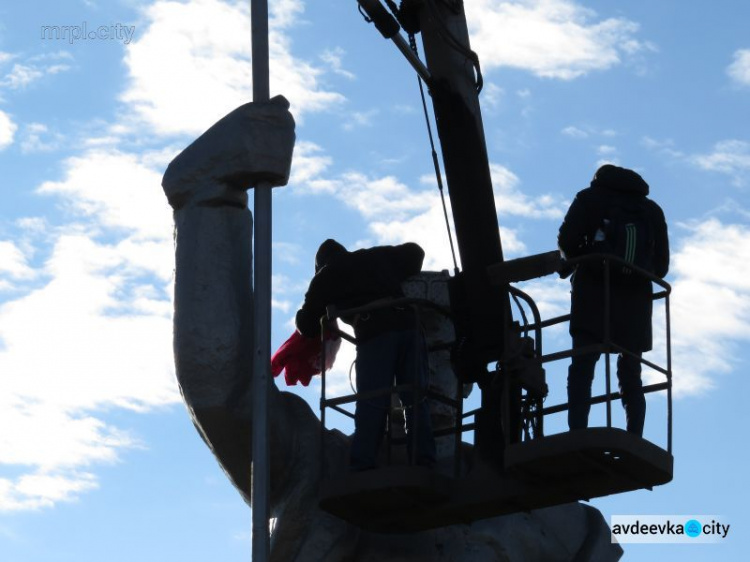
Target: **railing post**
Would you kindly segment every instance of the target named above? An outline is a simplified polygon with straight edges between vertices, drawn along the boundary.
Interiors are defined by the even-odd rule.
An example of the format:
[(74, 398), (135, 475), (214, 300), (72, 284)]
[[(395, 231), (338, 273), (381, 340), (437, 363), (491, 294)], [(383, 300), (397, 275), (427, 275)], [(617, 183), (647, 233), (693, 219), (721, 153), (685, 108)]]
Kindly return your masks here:
[(461, 448), (463, 429), (463, 385), (459, 377), (456, 377), (456, 394), (455, 399), (456, 405), (454, 443), (454, 477), (459, 479), (461, 471)]
[(326, 351), (324, 325), (325, 325), (325, 317), (321, 317), (320, 323), (321, 325), (321, 392), (320, 407), (321, 413), (320, 452), (320, 470), (321, 478), (324, 477), (325, 459), (326, 458), (325, 451), (326, 414)]
[[(419, 417), (416, 412), (421, 405), (421, 394), (420, 363), (421, 351), (420, 346), (422, 342), (420, 336), (420, 320), (419, 307), (414, 307), (415, 313), (415, 333), (416, 337), (414, 359), (415, 365), (413, 382), (414, 386), (412, 395), (413, 399), (411, 407), (412, 411), (411, 413), (413, 421), (412, 430), (413, 434), (410, 438), (407, 434), (407, 443), (411, 438), (411, 447), (410, 462), (411, 466), (416, 466), (417, 462), (417, 455), (419, 432), (425, 430), (420, 428)], [(406, 420), (406, 410), (409, 406), (405, 406), (404, 416)], [(425, 369), (429, 369), (429, 365), (424, 365)]]
[(611, 376), (610, 353), (611, 338), (610, 327), (610, 318), (611, 314), (610, 297), (611, 293), (610, 288), (610, 261), (605, 256), (604, 261), (604, 325), (605, 365), (606, 382), (605, 380), (605, 391), (607, 396), (606, 405), (606, 413), (607, 427), (611, 427), (612, 422), (611, 417), (612, 417), (611, 398)]
[(672, 439), (673, 421), (672, 398), (672, 366), (671, 343), (671, 325), (670, 302), (670, 296), (668, 292), (665, 298), (666, 330), (667, 369), (667, 404), (668, 426), (668, 433), (667, 437), (668, 443), (668, 452), (672, 454)]

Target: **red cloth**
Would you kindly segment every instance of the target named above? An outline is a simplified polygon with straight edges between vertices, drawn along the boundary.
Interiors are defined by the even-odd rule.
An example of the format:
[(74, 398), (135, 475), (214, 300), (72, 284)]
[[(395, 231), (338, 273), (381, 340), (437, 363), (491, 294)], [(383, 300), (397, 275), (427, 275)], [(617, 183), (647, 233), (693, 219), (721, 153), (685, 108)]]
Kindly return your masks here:
[[(308, 386), (313, 376), (321, 373), (321, 338), (309, 338), (302, 335), (296, 330), (274, 354), (271, 360), (271, 373), (275, 378), (285, 369), (285, 381), (288, 386), (296, 385), (299, 381), (304, 386)], [(326, 371), (332, 367), (337, 353), (341, 343), (341, 339), (329, 333), (326, 337)]]

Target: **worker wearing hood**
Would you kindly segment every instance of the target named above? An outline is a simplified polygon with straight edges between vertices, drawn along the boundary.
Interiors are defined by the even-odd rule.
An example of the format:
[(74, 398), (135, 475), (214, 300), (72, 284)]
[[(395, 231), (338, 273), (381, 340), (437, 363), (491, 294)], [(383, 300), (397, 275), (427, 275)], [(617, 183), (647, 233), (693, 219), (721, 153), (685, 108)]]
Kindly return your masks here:
[[(667, 274), (669, 262), (669, 247), (667, 227), (663, 210), (649, 197), (649, 186), (640, 175), (628, 169), (608, 164), (598, 169), (589, 187), (577, 193), (559, 230), (558, 245), (564, 258), (571, 259), (593, 253), (617, 253), (614, 238), (619, 237), (613, 226), (622, 222), (621, 217), (628, 216), (627, 228), (632, 235), (630, 256), (639, 259), (636, 265), (661, 278)], [(635, 273), (627, 276), (617, 274), (611, 261), (609, 307), (610, 311), (609, 332), (611, 341), (633, 353), (636, 357), (625, 354), (618, 355), (617, 374), (629, 431), (642, 435), (646, 407), (641, 378), (641, 354), (652, 349), (652, 281)], [(571, 280), (572, 289), (570, 330), (574, 350), (602, 342), (605, 330), (605, 277), (602, 260), (596, 260), (578, 264)], [(600, 352), (573, 356), (568, 375), (569, 425), (572, 430), (587, 427), (594, 370)]]
[[(330, 304), (341, 310), (356, 308), (378, 301), (403, 297), (401, 283), (407, 278), (420, 272), (425, 252), (415, 242), (395, 246), (381, 246), (349, 252), (337, 241), (330, 239), (321, 244), (315, 258), (315, 275), (311, 281), (302, 306), (296, 315), (296, 328), (306, 337), (320, 337), (320, 319)], [(357, 390), (359, 394), (391, 388), (395, 379), (397, 385), (410, 385), (416, 381), (424, 389), (427, 384), (427, 355), (424, 338), (417, 324), (415, 312), (409, 307), (395, 307), (387, 304), (377, 310), (341, 319), (353, 326), (357, 344), (356, 375)], [(350, 465), (353, 470), (366, 470), (377, 466), (377, 455), (383, 437), (387, 414), (390, 407), (390, 393), (378, 397), (358, 400), (355, 413), (355, 428), (351, 448)], [(435, 461), (435, 446), (431, 426), (428, 403), (424, 399), (415, 405), (412, 391), (400, 392), (400, 399), (405, 408), (406, 426), (409, 449), (416, 446), (416, 464), (431, 466)], [(412, 443), (415, 417), (418, 417), (416, 443)]]

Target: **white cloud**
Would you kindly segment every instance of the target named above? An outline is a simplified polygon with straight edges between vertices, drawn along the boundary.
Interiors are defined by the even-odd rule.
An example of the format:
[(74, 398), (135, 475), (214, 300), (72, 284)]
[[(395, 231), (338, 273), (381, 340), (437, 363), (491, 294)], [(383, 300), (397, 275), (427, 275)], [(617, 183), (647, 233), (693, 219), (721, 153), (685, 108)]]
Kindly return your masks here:
[(512, 257), (518, 256), (526, 251), (527, 247), (520, 238), (518, 232), (513, 229), (501, 226), (499, 228), (504, 256), (505, 260)]
[[(374, 234), (379, 244), (398, 244), (410, 241), (418, 243), (425, 251), (424, 270), (453, 270), (453, 263), (445, 221), (441, 204), (436, 191), (426, 200), (427, 206), (419, 212), (410, 217), (399, 220), (389, 220), (387, 214), (369, 224), (369, 228)], [(451, 223), (451, 229), (455, 243), (455, 232)], [(450, 217), (450, 206), (448, 210)]]
[[(200, 133), (228, 112), (252, 98), (252, 67), (250, 57), (250, 21), (247, 3), (238, 1), (196, 0), (187, 4), (160, 0), (148, 7), (145, 12), (147, 27), (137, 40), (130, 44), (126, 58), (130, 81), (128, 89), (120, 98), (138, 118), (159, 134)], [(303, 4), (296, 0), (287, 0), (274, 5), (270, 27), (269, 47), (271, 60), (271, 95), (283, 94), (291, 101), (293, 113), (298, 120), (308, 111), (319, 111), (344, 100), (340, 94), (320, 89), (319, 78), (323, 71), (291, 55), (291, 42), (282, 32), (294, 24)]]
[(273, 299), (272, 297), (271, 303), (271, 307), (276, 310), (278, 310), (286, 314), (292, 309), (292, 305), (291, 301)]
[[(375, 233), (379, 243), (391, 244), (414, 241), (420, 244), (426, 251), (425, 269), (453, 269), (453, 263), (443, 209), (437, 189), (417, 193), (418, 197), (411, 199), (415, 204), (411, 210), (411, 216), (404, 216), (393, 218), (393, 213), (383, 212), (370, 224), (370, 229)], [(560, 201), (550, 196), (543, 196), (533, 200), (518, 190), (519, 180), (508, 168), (492, 163), (490, 167), (495, 197), (495, 203), (499, 217), (518, 216), (540, 219), (562, 217), (563, 211)], [(515, 230), (501, 226), (500, 232), (504, 253), (508, 256), (521, 254), (527, 249)], [(434, 186), (435, 180), (432, 176), (423, 177), (421, 182)], [(450, 201), (446, 196), (447, 214), (452, 217)], [(451, 231), (454, 243), (457, 237), (451, 219)]]
[(373, 123), (373, 119), (378, 115), (379, 111), (376, 109), (365, 111), (353, 111), (346, 114), (346, 119), (342, 127), (348, 132), (360, 127), (370, 127)]
[(671, 273), (674, 278), (672, 298), (672, 349), (675, 393), (680, 394), (696, 394), (711, 388), (717, 384), (717, 377), (730, 372), (735, 363), (734, 350), (740, 343), (750, 341), (750, 226), (738, 224), (723, 224), (715, 219), (687, 226), (689, 233), (673, 256)]
[(731, 176), (734, 184), (740, 186), (745, 184), (750, 173), (750, 143), (745, 141), (733, 139), (721, 141), (715, 144), (712, 152), (708, 154), (693, 155), (689, 160), (703, 170), (719, 172)]
[(716, 172), (729, 176), (733, 185), (741, 188), (747, 184), (750, 173), (750, 142), (737, 139), (729, 139), (716, 142), (710, 152), (699, 154), (688, 154), (676, 148), (673, 139), (659, 140), (647, 136), (642, 138), (641, 143), (644, 147), (657, 152), (663, 155), (697, 167), (705, 171)]
[(558, 197), (550, 195), (543, 195), (533, 199), (528, 196), (519, 189), (520, 179), (512, 172), (499, 164), (490, 164), (490, 169), (495, 195), (495, 203), (500, 217), (509, 215), (540, 219), (557, 219), (563, 217), (566, 209), (562, 200)]
[[(568, 279), (562, 280), (556, 273), (542, 278), (533, 280), (519, 284), (520, 288), (534, 299), (543, 320), (569, 314), (570, 310), (570, 283)], [(567, 324), (560, 324), (557, 332), (564, 330), (564, 333), (567, 337)], [(570, 347), (570, 340), (566, 338), (566, 344)], [(549, 354), (549, 348), (543, 351)], [(530, 317), (529, 322), (533, 321)]]
[(623, 55), (630, 56), (653, 48), (651, 44), (635, 39), (639, 24), (623, 18), (611, 18), (595, 22), (595, 12), (569, 0), (522, 0), (511, 2), (500, 0), (479, 0), (465, 4), (473, 49), (479, 54), (483, 68), (488, 70), (499, 67), (508, 66), (527, 70), (543, 78), (574, 79), (592, 71), (605, 70), (622, 62)]
[(586, 139), (590, 134), (586, 131), (574, 126), (569, 126), (560, 131), (565, 135), (577, 139)]
[(91, 416), (71, 415), (48, 403), (23, 403), (19, 401), (12, 402), (3, 400), (4, 406), (0, 418), (5, 427), (13, 427), (15, 432), (27, 437), (35, 437), (26, 441), (20, 441), (6, 432), (0, 439), (2, 450), (0, 454), (0, 463), (9, 465), (28, 466), (38, 466), (40, 472), (62, 472), (78, 466), (99, 462), (111, 463), (117, 460), (116, 448), (138, 446), (135, 439)]
[(274, 0), (269, 7), (271, 20), (280, 28), (286, 28), (295, 25), (299, 18), (304, 11), (304, 0)]
[(618, 166), (622, 165), (617, 157), (606, 157), (598, 160), (595, 165), (597, 169), (604, 165), (609, 164)]
[[(54, 404), (68, 411), (114, 405), (136, 409), (172, 402), (177, 398), (172, 375), (170, 307), (161, 308), (156, 314), (139, 310), (147, 300), (169, 302), (169, 294), (135, 264), (127, 261), (118, 246), (99, 244), (84, 234), (65, 234), (57, 240), (52, 254), (41, 272), (53, 279), (44, 286), (0, 307), (0, 337), (5, 345), (0, 355), (0, 370), (5, 374), (2, 386), (5, 394), (42, 403)], [(161, 298), (150, 297), (148, 289)]]
[[(14, 64), (9, 72), (0, 81), (0, 86), (15, 90), (22, 89), (35, 82), (47, 75), (52, 75), (69, 70), (72, 67), (68, 64), (60, 61), (65, 60), (72, 60), (72, 55), (65, 51), (58, 51), (58, 52), (31, 57), (23, 62), (18, 62)], [(4, 60), (0, 55), (0, 63), (17, 57), (9, 54)]]
[(485, 82), (483, 89), (481, 93), (482, 106), (490, 111), (497, 110), (500, 106), (506, 94), (504, 89), (491, 82)]
[[(37, 194), (56, 197), (66, 214), (64, 226), (50, 225), (38, 217), (27, 217), (16, 224), (25, 234), (24, 243), (0, 242), (0, 288), (13, 289), (18, 282), (34, 278), (35, 286), (0, 308), (0, 424), (15, 431), (0, 433), (0, 465), (20, 468), (18, 476), (0, 480), (0, 511), (42, 508), (60, 501), (70, 501), (98, 486), (96, 475), (88, 467), (117, 461), (121, 451), (140, 446), (137, 438), (106, 422), (103, 412), (118, 407), (140, 412), (180, 402), (172, 355), (172, 277), (174, 257), (172, 215), (160, 186), (162, 170), (178, 149), (164, 145), (138, 155), (117, 149), (117, 142), (144, 122), (156, 133), (198, 133), (251, 96), (249, 17), (247, 3), (198, 0), (188, 3), (158, 1), (145, 10), (146, 31), (127, 49), (128, 85), (120, 100), (127, 104), (122, 118), (110, 126), (110, 136), (81, 141), (85, 151), (63, 162), (62, 178), (40, 184)], [(270, 42), (272, 83), (291, 100), (296, 117), (343, 100), (340, 95), (322, 90), (316, 82), (323, 71), (291, 56), (289, 41), (282, 33), (298, 19), (304, 4), (298, 0), (284, 0), (273, 3)], [(5, 87), (21, 88), (44, 75), (66, 70), (70, 55), (62, 51), (21, 61), (5, 74)], [(23, 151), (51, 150), (58, 141), (45, 124), (31, 123), (24, 128)], [(326, 163), (311, 144), (305, 161), (305, 144), (300, 142), (295, 167), (298, 178), (316, 174)], [(11, 143), (17, 127), (0, 111), (0, 147)], [(285, 313), (292, 309), (292, 302), (279, 297), (272, 305)], [(41, 266), (28, 262), (35, 251), (47, 256)], [(293, 245), (284, 246), (288, 260), (300, 259)], [(289, 289), (290, 283), (277, 278), (276, 288)]]
[(18, 280), (26, 280), (32, 278), (35, 274), (32, 268), (28, 266), (27, 258), (19, 247), (13, 241), (0, 241), (0, 276), (8, 276)]
[(272, 243), (273, 249), (274, 259), (277, 259), (282, 262), (293, 265), (299, 264), (301, 260), (302, 248), (299, 243), (293, 243), (276, 241)]
[(161, 174), (143, 163), (149, 155), (137, 155), (121, 152), (114, 149), (106, 150), (95, 149), (80, 156), (70, 158), (65, 163), (66, 177), (64, 181), (44, 182), (39, 189), (40, 193), (61, 195), (68, 206), (81, 215), (91, 217), (107, 228), (122, 229), (136, 234), (139, 239), (172, 239), (171, 214), (161, 187)]
[[(278, 297), (292, 295), (297, 296), (301, 293), (305, 293), (307, 286), (307, 279), (301, 282), (295, 282), (286, 275), (278, 274), (272, 275), (272, 307), (287, 315), (295, 305), (289, 300)], [(279, 247), (274, 242), (274, 254), (276, 257)]]
[[(249, 16), (245, 1), (198, 0), (188, 3), (158, 1), (145, 10), (145, 31), (126, 51), (129, 82), (121, 98), (125, 105), (121, 119), (110, 126), (110, 136), (82, 140), (83, 152), (63, 162), (62, 178), (41, 183), (36, 193), (57, 199), (66, 213), (62, 227), (29, 216), (15, 224), (25, 234), (23, 242), (0, 242), (0, 289), (13, 289), (18, 282), (34, 279), (34, 286), (0, 306), (0, 423), (15, 430), (0, 433), (0, 466), (13, 466), (17, 476), (0, 479), (0, 511), (42, 508), (73, 499), (98, 486), (94, 466), (118, 461), (122, 451), (140, 446), (138, 439), (106, 421), (105, 412), (117, 407), (142, 412), (180, 402), (172, 355), (172, 280), (174, 257), (172, 216), (161, 186), (161, 171), (178, 149), (164, 145), (136, 155), (117, 148), (117, 142), (144, 122), (156, 133), (198, 133), (251, 96)], [(283, 0), (272, 4), (271, 84), (291, 100), (296, 117), (343, 100), (342, 96), (318, 87), (321, 70), (291, 56), (289, 41), (282, 33), (297, 21), (304, 4), (298, 0)], [(54, 53), (19, 62), (5, 77), (5, 86), (21, 88), (44, 75), (64, 70), (69, 54)], [(298, 178), (314, 176), (328, 165), (312, 145), (298, 144), (294, 167)], [(33, 123), (24, 128), (24, 151), (48, 150), (57, 142), (45, 124)], [(0, 147), (11, 143), (16, 127), (5, 113), (0, 112)], [(283, 289), (273, 307), (287, 313), (293, 305), (282, 295), (292, 284), (277, 278), (275, 288)], [(293, 245), (284, 246), (287, 260), (300, 259)], [(30, 262), (31, 256), (46, 256), (41, 264)]]
[(331, 50), (327, 50), (322, 53), (320, 57), (323, 62), (328, 65), (333, 72), (351, 80), (355, 79), (356, 77), (353, 73), (343, 68), (343, 58), (345, 54), (345, 51), (339, 47)]
[(295, 189), (303, 189), (313, 187), (309, 184), (318, 180), (321, 176), (331, 165), (332, 161), (331, 157), (326, 154), (323, 148), (316, 144), (305, 140), (298, 140), (295, 145), (289, 186)]
[(58, 149), (64, 143), (64, 136), (56, 132), (50, 131), (48, 127), (41, 123), (30, 123), (24, 127), (21, 143), (20, 142), (21, 149), (24, 153), (52, 151)]
[(644, 146), (649, 149), (657, 151), (672, 158), (681, 159), (685, 157), (684, 153), (676, 149), (674, 141), (672, 139), (662, 140), (658, 140), (647, 136), (642, 138), (641, 143)]
[[(357, 172), (347, 172), (331, 178), (325, 176), (332, 161), (317, 145), (306, 143), (295, 157), (295, 165), (290, 183), (298, 193), (324, 194), (335, 197), (351, 208), (359, 212), (368, 223), (368, 227), (380, 244), (397, 244), (412, 240), (418, 243), (426, 250), (424, 269), (453, 269), (453, 263), (442, 205), (434, 176), (424, 176), (419, 181), (430, 189), (414, 190), (392, 176), (372, 178)], [(559, 219), (565, 214), (564, 202), (556, 196), (545, 195), (532, 199), (519, 190), (519, 178), (505, 167), (491, 163), (490, 170), (493, 184), (495, 204), (500, 217), (517, 216), (539, 219)], [(515, 230), (503, 226), (500, 230), (504, 251), (510, 255), (522, 253), (526, 248)], [(446, 204), (451, 218), (450, 202), (446, 193)], [(453, 240), (456, 233), (452, 230)]]
[(750, 86), (750, 49), (742, 49), (736, 51), (734, 54), (734, 59), (731, 65), (728, 67), (727, 72), (732, 79), (737, 83), (744, 86)]
[(13, 67), (10, 73), (6, 75), (3, 81), (3, 85), (13, 89), (19, 89), (37, 80), (43, 76), (44, 72), (37, 67), (16, 63)]
[(116, 461), (120, 451), (137, 445), (137, 441), (120, 430), (105, 423), (96, 412), (116, 407), (140, 411), (178, 402), (179, 396), (174, 379), (171, 349), (171, 306), (169, 294), (146, 276), (135, 274), (136, 264), (129, 263), (120, 247), (97, 244), (85, 234), (60, 236), (49, 260), (38, 274), (53, 279), (45, 286), (0, 307), (0, 373), (0, 425), (14, 430), (3, 432), (0, 438), (0, 465), (25, 467), (20, 476), (5, 483), (5, 490), (0, 490), (0, 510), (44, 508), (58, 501), (68, 501), (97, 485), (93, 474), (82, 480), (74, 474), (83, 466)]
[(351, 207), (355, 208), (365, 219), (373, 219), (377, 217), (387, 216), (396, 220), (403, 220), (414, 214), (426, 210), (430, 205), (429, 200), (438, 194), (422, 191), (413, 191), (397, 179), (391, 176), (372, 179), (358, 172), (348, 172), (336, 180), (339, 185), (337, 191), (344, 202)]
[[(272, 274), (272, 286), (274, 294), (279, 295), (283, 295), (296, 294), (307, 289), (307, 279), (301, 281), (299, 280), (295, 281), (286, 275), (280, 274)], [(310, 271), (314, 268), (312, 262), (310, 265)]]
[(571, 125), (562, 129), (561, 133), (566, 136), (576, 139), (585, 139), (595, 137), (602, 137), (605, 139), (610, 139), (618, 136), (617, 131), (610, 129), (598, 129), (589, 125), (579, 126)]
[(33, 62), (35, 63), (40, 62), (53, 61), (73, 61), (74, 59), (73, 55), (68, 51), (62, 50), (52, 52), (47, 52), (32, 56), (28, 60), (29, 62)]
[[(160, 185), (160, 174), (145, 163), (160, 159), (148, 154), (137, 156), (116, 151), (93, 150), (66, 161), (62, 180), (43, 183), (38, 193), (57, 196), (73, 217), (64, 227), (51, 227), (38, 218), (28, 217), (17, 223), (30, 237), (21, 245), (0, 241), (0, 260), (5, 274), (11, 281), (35, 278), (38, 286), (0, 306), (0, 426), (15, 429), (0, 434), (0, 465), (23, 467), (17, 478), (0, 481), (0, 510), (34, 509), (73, 499), (97, 486), (96, 476), (80, 469), (98, 464), (116, 462), (121, 451), (139, 445), (137, 439), (104, 421), (102, 412), (115, 407), (139, 412), (180, 402), (172, 358), (171, 285), (173, 263), (172, 218)], [(26, 256), (51, 242), (45, 261), (39, 266), (30, 265)]]
[[(341, 345), (336, 357), (332, 370), (326, 372), (326, 392), (328, 396), (340, 396), (352, 393), (352, 386), (355, 380), (355, 374), (351, 367), (356, 357), (356, 349), (353, 345), (343, 339)], [(352, 329), (347, 325), (339, 322), (339, 326), (343, 331), (352, 335)], [(313, 384), (319, 387), (320, 383), (320, 378), (315, 376)]]
[(0, 150), (5, 149), (13, 143), (15, 133), (17, 129), (17, 125), (12, 120), (8, 114), (0, 110)]
[(0, 479), (0, 511), (32, 510), (47, 507), (52, 507), (56, 502), (73, 500), (80, 494), (98, 487), (93, 475), (88, 473), (78, 473), (74, 472), (67, 474), (53, 474), (37, 473), (25, 475), (14, 481), (7, 479)]

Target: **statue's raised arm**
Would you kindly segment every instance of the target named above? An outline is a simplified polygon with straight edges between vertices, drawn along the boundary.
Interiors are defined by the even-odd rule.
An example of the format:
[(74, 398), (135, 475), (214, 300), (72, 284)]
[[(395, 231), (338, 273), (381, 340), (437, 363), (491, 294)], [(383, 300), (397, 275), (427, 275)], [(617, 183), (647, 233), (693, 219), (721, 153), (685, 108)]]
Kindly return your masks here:
[[(247, 189), (261, 181), (280, 187), (288, 182), (295, 138), (294, 123), (287, 100), (279, 96), (265, 103), (248, 103), (231, 112), (205, 132), (171, 162), (164, 176), (162, 185), (174, 213), (176, 233), (176, 270), (174, 305), (174, 351), (177, 377), (181, 391), (196, 427), (246, 501), (250, 498), (251, 424), (251, 384), (253, 368), (252, 216), (247, 206)], [(273, 465), (272, 492), (290, 480), (278, 476), (293, 468), (295, 440), (294, 428), (301, 425), (288, 421), (298, 409), (313, 415), (309, 408), (290, 395), (282, 397), (274, 385), (270, 394), (269, 438)]]

